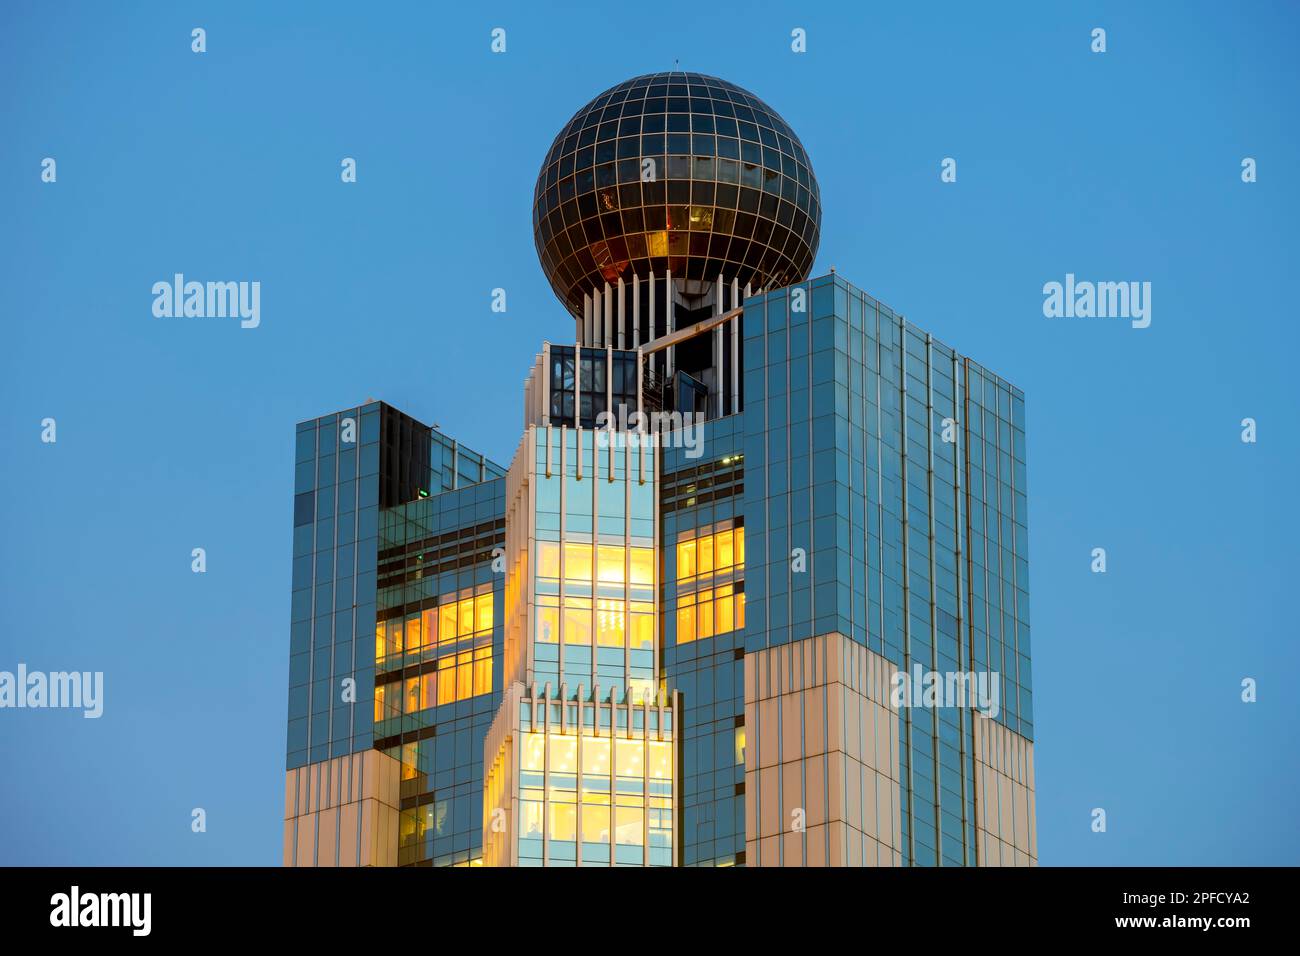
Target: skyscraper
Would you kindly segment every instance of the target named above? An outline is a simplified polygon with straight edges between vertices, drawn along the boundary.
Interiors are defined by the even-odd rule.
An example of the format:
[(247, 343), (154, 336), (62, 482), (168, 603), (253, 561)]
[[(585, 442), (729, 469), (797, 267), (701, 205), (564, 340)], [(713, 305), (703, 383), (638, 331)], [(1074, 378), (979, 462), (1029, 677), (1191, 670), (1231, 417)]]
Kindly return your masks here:
[(834, 274), (809, 280), (819, 240), (822, 202), (809, 160), (795, 133), (767, 104), (732, 84), (696, 73), (636, 77), (594, 98), (557, 135), (535, 184), (534, 233), (542, 268), (574, 322), (573, 343), (543, 343), (525, 386), (523, 435), (506, 469), (379, 402), (298, 425), (285, 859), (286, 865), (1020, 865), (1036, 863), (1027, 572), (1023, 394)]

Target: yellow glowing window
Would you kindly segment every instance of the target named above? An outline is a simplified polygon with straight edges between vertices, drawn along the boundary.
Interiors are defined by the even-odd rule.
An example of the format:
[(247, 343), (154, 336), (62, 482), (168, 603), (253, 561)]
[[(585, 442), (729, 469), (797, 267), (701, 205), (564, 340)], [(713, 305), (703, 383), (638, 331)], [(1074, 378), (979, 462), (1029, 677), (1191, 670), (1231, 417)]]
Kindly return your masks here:
[(677, 610), (677, 643), (682, 644), (696, 640), (694, 596), (690, 595), (688, 600), (684, 597)]
[(645, 234), (647, 248), (649, 256), (660, 257), (666, 257), (668, 254), (668, 239), (666, 231), (654, 231)]
[(734, 612), (734, 601), (731, 584), (718, 587), (715, 591), (715, 633), (720, 634), (733, 630)]
[(530, 732), (522, 735), (523, 739), (520, 758), (521, 762), (521, 769), (525, 771), (542, 772), (544, 768), (545, 749), (545, 738), (543, 734)]
[(625, 576), (624, 572), (625, 554), (624, 549), (618, 546), (600, 545), (598, 549), (598, 580), (602, 583), (623, 584)]
[(650, 778), (663, 780), (672, 779), (672, 745), (670, 741), (649, 741), (649, 766), (648, 770)]
[(437, 699), (436, 694), (436, 689), (437, 683), (436, 672), (428, 672), (421, 676), (422, 687), (421, 690), (421, 698), (424, 707), (430, 707), (434, 706)]
[(406, 780), (412, 779), (417, 775), (418, 749), (417, 742), (403, 744), (401, 760), (402, 765), (401, 772), (401, 779)]
[(745, 625), (745, 592), (740, 592), (735, 595), (735, 629), (743, 629)]
[(584, 776), (608, 777), (610, 773), (610, 742), (608, 738), (592, 738), (588, 737), (583, 739), (583, 751), (582, 766)]
[(429, 647), (437, 643), (437, 623), (438, 617), (436, 608), (431, 608), (423, 611), (421, 617), (422, 643), (424, 647)]
[(466, 637), (473, 633), (474, 627), (474, 598), (465, 598), (457, 602), (458, 637)]
[(550, 821), (549, 834), (550, 839), (562, 841), (572, 841), (576, 839), (576, 806), (572, 803), (561, 803), (553, 801), (549, 804), (550, 814)]
[(610, 843), (610, 830), (611, 808), (606, 805), (593, 805), (584, 803), (582, 810), (582, 840), (587, 843)]
[(685, 541), (677, 544), (677, 577), (679, 581), (695, 576), (697, 572), (696, 557), (696, 540)]
[(718, 570), (723, 570), (731, 567), (734, 563), (734, 539), (732, 530), (727, 530), (718, 533), (715, 537), (715, 561)]
[(478, 695), (492, 692), (492, 666), (491, 647), (480, 649), (474, 652), (473, 677), (473, 694)]
[(632, 649), (643, 649), (648, 650), (653, 648), (654, 630), (654, 618), (652, 613), (632, 613), (631, 618), (631, 639), (630, 644)]
[(376, 722), (386, 719), (385, 707), (386, 689), (386, 685), (380, 685), (375, 688), (374, 709), (374, 718)]
[(620, 738), (615, 741), (616, 772), (616, 776), (639, 778), (643, 777), (644, 743), (638, 739), (631, 740)]
[(568, 644), (591, 645), (592, 639), (591, 600), (587, 599), (566, 598), (566, 605), (564, 609), (564, 642)]
[(714, 537), (709, 534), (698, 539), (697, 560), (699, 574), (708, 574), (714, 570)]
[(632, 585), (650, 586), (654, 585), (654, 570), (655, 552), (653, 548), (632, 547), (630, 551), (631, 571), (631, 581)]
[(577, 744), (576, 737), (553, 735), (550, 739), (550, 764), (549, 768), (552, 773), (569, 774), (576, 773), (577, 763)]
[(475, 611), (475, 632), (491, 631), (493, 625), (493, 596), (489, 593), (476, 596), (474, 601)]
[(559, 607), (537, 607), (537, 618), (536, 639), (542, 643), (557, 643), (559, 636)]
[(565, 571), (565, 579), (581, 582), (590, 583), (592, 579), (592, 545), (588, 544), (565, 542), (564, 547)]
[(627, 845), (642, 845), (644, 841), (644, 813), (641, 807), (620, 807), (616, 807), (616, 825), (617, 843)]
[(404, 640), (405, 650), (408, 652), (418, 652), (422, 645), (421, 629), (419, 615), (412, 615), (405, 620)]
[(712, 637), (714, 633), (713, 601), (705, 598), (711, 598), (712, 594), (711, 589), (697, 596), (697, 639), (702, 639)]
[(457, 615), (455, 602), (450, 602), (439, 606), (439, 637), (440, 643), (446, 643), (454, 641), (457, 636)]
[(609, 599), (598, 599), (596, 616), (597, 626), (597, 645), (621, 647), (624, 645), (625, 602), (619, 600)]
[(735, 763), (742, 766), (745, 762), (746, 736), (746, 729), (742, 726), (735, 729)]
[(537, 544), (537, 557), (538, 577), (548, 579), (559, 579), (559, 566), (560, 546), (558, 542), (540, 541)]
[(742, 525), (734, 530), (734, 563), (738, 566), (743, 567), (745, 561), (744, 542), (745, 530)]
[(412, 715), (421, 709), (420, 702), (420, 689), (418, 676), (405, 679), (405, 712)]
[(438, 669), (440, 677), (438, 681), (438, 704), (442, 705), (454, 702), (456, 698), (455, 664), (456, 660), (454, 655), (449, 655), (438, 660)]
[(375, 657), (377, 662), (381, 662), (385, 659), (387, 647), (386, 642), (386, 630), (385, 623), (377, 620), (375, 632)]
[(472, 696), (473, 678), (473, 652), (464, 652), (456, 656), (457, 666), (456, 691), (456, 699), (461, 700), (467, 699)]
[(403, 648), (402, 641), (402, 619), (398, 618), (394, 618), (387, 621), (387, 639), (388, 655), (400, 654)]

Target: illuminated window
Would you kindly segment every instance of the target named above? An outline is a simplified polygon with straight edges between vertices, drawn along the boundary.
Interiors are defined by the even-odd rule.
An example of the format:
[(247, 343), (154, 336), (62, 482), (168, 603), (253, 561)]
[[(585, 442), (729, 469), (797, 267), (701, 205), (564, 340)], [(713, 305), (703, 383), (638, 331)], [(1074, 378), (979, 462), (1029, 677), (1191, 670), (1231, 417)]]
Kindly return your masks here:
[(623, 584), (625, 576), (624, 574), (625, 552), (621, 546), (601, 545), (598, 548), (598, 579), (601, 583), (614, 584)]
[(437, 644), (437, 631), (438, 613), (436, 607), (422, 611), (421, 619), (422, 635), (423, 639), (422, 643), (425, 648)]
[(743, 629), (745, 625), (745, 594), (743, 591), (735, 594), (735, 629)]
[(715, 633), (719, 634), (731, 631), (734, 627), (734, 601), (732, 585), (723, 585), (715, 589)]
[(696, 638), (701, 639), (712, 637), (714, 633), (713, 601), (711, 600), (713, 593), (712, 589), (697, 593)]
[(650, 779), (668, 780), (672, 779), (672, 741), (649, 741), (649, 766), (648, 771)]
[(615, 754), (617, 763), (616, 772), (617, 777), (643, 778), (644, 742), (638, 739), (630, 739), (618, 738), (615, 742)]
[(743, 568), (745, 562), (744, 541), (745, 530), (742, 525), (734, 530), (734, 564)]
[(632, 649), (642, 649), (649, 650), (653, 648), (654, 640), (654, 625), (653, 604), (648, 602), (631, 602), (631, 638), (630, 645)]
[(631, 807), (618, 806), (616, 810), (616, 825), (617, 843), (627, 845), (644, 845), (644, 812), (641, 806)]
[(714, 569), (714, 536), (707, 535), (698, 539), (697, 558), (699, 574), (705, 574), (712, 573)]
[(536, 639), (542, 643), (557, 643), (559, 636), (559, 607), (538, 606), (537, 611), (537, 626)]
[(564, 643), (569, 644), (590, 645), (592, 641), (591, 600), (582, 598), (566, 597), (564, 611)]
[(421, 635), (420, 620), (418, 615), (412, 615), (406, 619), (405, 624), (404, 641), (406, 652), (418, 652), (422, 644)]
[(521, 753), (521, 770), (541, 773), (544, 769), (545, 745), (545, 739), (544, 734), (529, 732), (522, 735), (523, 739)]
[(436, 693), (437, 681), (437, 677), (436, 672), (429, 672), (421, 675), (421, 699), (425, 707), (430, 707), (434, 706), (437, 699)]
[(374, 710), (374, 720), (378, 722), (386, 719), (385, 709), (386, 685), (379, 685), (375, 687)]
[(584, 802), (582, 809), (582, 841), (588, 843), (610, 843), (610, 807), (606, 805), (593, 804)]
[(439, 705), (443, 705), (454, 702), (456, 698), (455, 662), (455, 655), (449, 655), (438, 660), (439, 679), (437, 683), (438, 694), (437, 701)]
[(610, 773), (610, 742), (608, 738), (588, 738), (583, 739), (583, 748), (582, 771), (584, 776), (609, 777)]
[(624, 647), (625, 602), (618, 600), (601, 598), (597, 600), (597, 611), (596, 615), (597, 627), (597, 645), (604, 646)]
[(457, 621), (456, 606), (454, 602), (442, 604), (439, 608), (439, 643), (445, 643), (454, 642), (457, 636)]
[(559, 567), (560, 545), (556, 542), (544, 541), (537, 541), (537, 571), (538, 577), (548, 579), (559, 579)]
[(568, 736), (552, 735), (549, 742), (550, 752), (550, 773), (569, 774), (575, 774), (577, 763), (577, 745), (576, 737)]
[(474, 602), (475, 608), (475, 632), (491, 631), (493, 624), (493, 601), (491, 593), (477, 595)]
[(377, 621), (375, 631), (375, 658), (377, 663), (383, 661), (386, 657), (386, 629), (384, 621)]
[(471, 635), (474, 630), (474, 598), (466, 598), (457, 602), (457, 619), (458, 637), (465, 637)]
[(655, 552), (653, 548), (632, 547), (631, 552), (631, 585), (654, 586), (654, 574)]
[(473, 652), (464, 652), (456, 655), (457, 666), (456, 671), (456, 699), (465, 700), (472, 696), (473, 678)]
[(676, 613), (677, 619), (677, 643), (682, 644), (696, 640), (694, 594), (679, 596), (679, 605)]
[(746, 731), (744, 726), (735, 729), (735, 763), (742, 766), (745, 762), (746, 736)]
[(549, 839), (560, 841), (574, 841), (576, 837), (576, 805), (572, 803), (564, 803), (553, 800), (549, 803), (550, 815)]
[(474, 650), (473, 675), (473, 695), (490, 693), (492, 689), (492, 665), (491, 646)]
[(588, 584), (592, 581), (592, 545), (580, 543), (566, 542), (564, 546), (565, 572), (565, 579)]
[(420, 685), (418, 677), (406, 678), (404, 695), (405, 701), (405, 713), (410, 714), (414, 714), (420, 710)]
[(521, 837), (540, 839), (543, 831), (543, 803), (539, 801), (521, 801), (520, 807), (521, 815)]
[(401, 780), (412, 780), (417, 775), (418, 747), (417, 742), (403, 744), (401, 755)]
[(727, 530), (718, 533), (715, 537), (715, 559), (718, 570), (723, 570), (731, 567), (734, 563), (734, 539), (732, 530)]
[(695, 539), (677, 544), (677, 577), (679, 581), (693, 577), (696, 573), (696, 544)]

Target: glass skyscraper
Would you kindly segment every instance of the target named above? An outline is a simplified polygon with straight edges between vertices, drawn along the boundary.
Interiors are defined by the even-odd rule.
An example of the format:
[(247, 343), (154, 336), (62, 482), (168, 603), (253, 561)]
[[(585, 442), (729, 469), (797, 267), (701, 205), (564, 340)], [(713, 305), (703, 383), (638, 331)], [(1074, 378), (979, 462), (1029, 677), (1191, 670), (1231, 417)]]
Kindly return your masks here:
[(1023, 394), (992, 372), (945, 346), (836, 274), (808, 279), (820, 235), (821, 199), (808, 157), (793, 131), (770, 107), (737, 86), (696, 73), (639, 76), (598, 96), (560, 130), (535, 186), (534, 231), (542, 266), (574, 323), (573, 343), (543, 343), (525, 386), (523, 434), (509, 467), (497, 465), (390, 406), (375, 401), (298, 425), (284, 857), (286, 865), (1029, 865), (1036, 864)]

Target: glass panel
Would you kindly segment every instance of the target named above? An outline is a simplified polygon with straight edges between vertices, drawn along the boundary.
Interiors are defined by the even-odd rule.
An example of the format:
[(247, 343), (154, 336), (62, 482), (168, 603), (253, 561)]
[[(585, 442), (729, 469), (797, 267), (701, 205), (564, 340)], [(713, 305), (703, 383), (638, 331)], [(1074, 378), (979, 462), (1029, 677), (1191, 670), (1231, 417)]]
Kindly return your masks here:
[(537, 544), (538, 554), (537, 558), (538, 568), (538, 574), (540, 578), (559, 579), (559, 560), (560, 546), (558, 542), (540, 541)]
[(643, 585), (652, 586), (654, 582), (654, 566), (655, 552), (653, 548), (643, 548), (633, 547), (631, 551), (631, 584), (636, 585)]
[(618, 546), (600, 545), (598, 549), (598, 580), (603, 583), (623, 584), (625, 577), (624, 573), (625, 553), (623, 548)]
[(679, 581), (693, 577), (696, 573), (696, 541), (681, 542), (677, 546), (677, 577)]
[(592, 546), (588, 544), (566, 542), (564, 546), (565, 566), (565, 579), (590, 583), (592, 579)]

